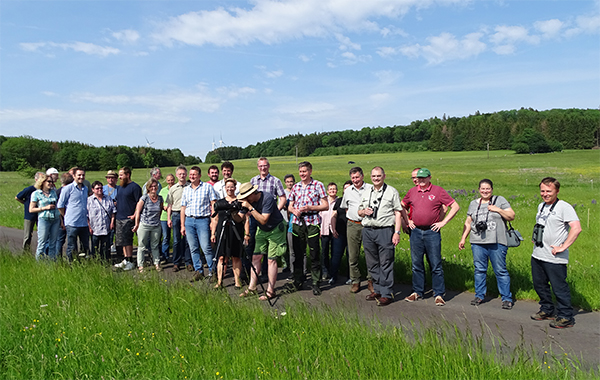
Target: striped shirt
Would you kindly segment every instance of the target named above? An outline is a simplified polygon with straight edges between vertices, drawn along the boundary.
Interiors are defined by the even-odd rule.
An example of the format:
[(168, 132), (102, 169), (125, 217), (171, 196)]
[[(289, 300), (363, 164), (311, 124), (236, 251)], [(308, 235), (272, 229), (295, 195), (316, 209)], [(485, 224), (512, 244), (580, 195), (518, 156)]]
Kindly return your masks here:
[(113, 201), (106, 197), (99, 199), (94, 195), (90, 195), (87, 200), (88, 220), (89, 226), (91, 227), (94, 236), (101, 236), (108, 235), (110, 231), (110, 222), (113, 215), (116, 211)]
[[(326, 198), (326, 193), (324, 184), (311, 178), (311, 182), (305, 186), (300, 182), (296, 183), (289, 194), (289, 198), (290, 202), (294, 202), (294, 208), (299, 208), (305, 206), (319, 206), (322, 198)], [(321, 223), (321, 218), (318, 212), (314, 211), (303, 214), (303, 219), (305, 224), (318, 225)], [(291, 222), (300, 225), (301, 221), (296, 216), (292, 214)]]
[(192, 185), (184, 187), (181, 202), (181, 207), (185, 206), (185, 217), (209, 217), (211, 214), (211, 202), (217, 200), (218, 196), (214, 189), (210, 184), (200, 181), (199, 185), (194, 189)]

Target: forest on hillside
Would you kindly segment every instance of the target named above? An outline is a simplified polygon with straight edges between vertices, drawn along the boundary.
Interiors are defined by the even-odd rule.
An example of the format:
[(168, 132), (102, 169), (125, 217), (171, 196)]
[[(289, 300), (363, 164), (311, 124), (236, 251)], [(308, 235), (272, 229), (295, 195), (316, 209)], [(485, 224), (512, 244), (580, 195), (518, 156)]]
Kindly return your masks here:
[(447, 117), (413, 121), (410, 125), (404, 126), (398, 125), (382, 127), (365, 127), (359, 130), (350, 130), (316, 133), (306, 135), (295, 134), (250, 145), (244, 148), (234, 146), (220, 147), (207, 154), (205, 162), (217, 162), (228, 160), (266, 156), (276, 156), (297, 155), (302, 157), (311, 155), (315, 156), (413, 151), (446, 151), (483, 150), (487, 149), (496, 150), (514, 150), (518, 153), (540, 153), (568, 149), (589, 149), (597, 146), (600, 132), (600, 109), (555, 109), (544, 111), (522, 108), (521, 109), (482, 114), (478, 112), (465, 117)]

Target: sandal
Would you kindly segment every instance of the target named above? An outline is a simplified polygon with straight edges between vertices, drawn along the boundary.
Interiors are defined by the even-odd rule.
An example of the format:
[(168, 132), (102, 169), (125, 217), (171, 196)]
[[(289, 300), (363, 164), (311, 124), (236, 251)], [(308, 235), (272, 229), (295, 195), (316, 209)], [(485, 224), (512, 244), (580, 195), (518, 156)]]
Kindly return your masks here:
[(142, 267), (138, 267), (138, 269), (139, 273), (143, 273), (144, 272), (144, 268)]
[(266, 295), (263, 295), (259, 297), (259, 300), (264, 301), (272, 299), (276, 297), (276, 292), (272, 292), (266, 291)]
[(222, 289), (224, 288), (222, 284), (216, 284), (214, 287), (214, 289)]
[(251, 289), (247, 289), (238, 296), (244, 298), (248, 297), (255, 296), (257, 295), (257, 293), (256, 289), (252, 290)]

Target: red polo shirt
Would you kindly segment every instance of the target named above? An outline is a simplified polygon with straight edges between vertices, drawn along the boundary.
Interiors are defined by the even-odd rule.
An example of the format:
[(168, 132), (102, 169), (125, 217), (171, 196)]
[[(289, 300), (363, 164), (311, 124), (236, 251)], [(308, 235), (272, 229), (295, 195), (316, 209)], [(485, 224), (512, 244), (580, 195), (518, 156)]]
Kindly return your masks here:
[(455, 202), (453, 198), (441, 187), (431, 184), (425, 190), (421, 190), (419, 186), (411, 188), (403, 199), (403, 203), (407, 208), (412, 207), (412, 219), (416, 226), (428, 226), (440, 221), (441, 210), (443, 205), (449, 206)]

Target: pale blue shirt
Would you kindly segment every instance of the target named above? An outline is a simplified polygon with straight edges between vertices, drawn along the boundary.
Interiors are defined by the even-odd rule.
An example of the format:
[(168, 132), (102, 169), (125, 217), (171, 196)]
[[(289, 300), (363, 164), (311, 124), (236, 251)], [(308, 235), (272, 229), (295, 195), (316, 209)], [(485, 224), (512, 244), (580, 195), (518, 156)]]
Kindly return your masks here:
[(185, 212), (185, 217), (207, 217), (211, 215), (211, 202), (218, 199), (218, 195), (214, 190), (213, 186), (205, 182), (200, 181), (199, 185), (194, 189), (192, 185), (186, 186), (183, 190), (181, 205), (186, 207)]
[(75, 182), (74, 182), (62, 188), (57, 207), (58, 209), (65, 208), (65, 213), (64, 222), (65, 226), (76, 227), (88, 227), (87, 216), (87, 208), (88, 188), (83, 185), (80, 189)]

